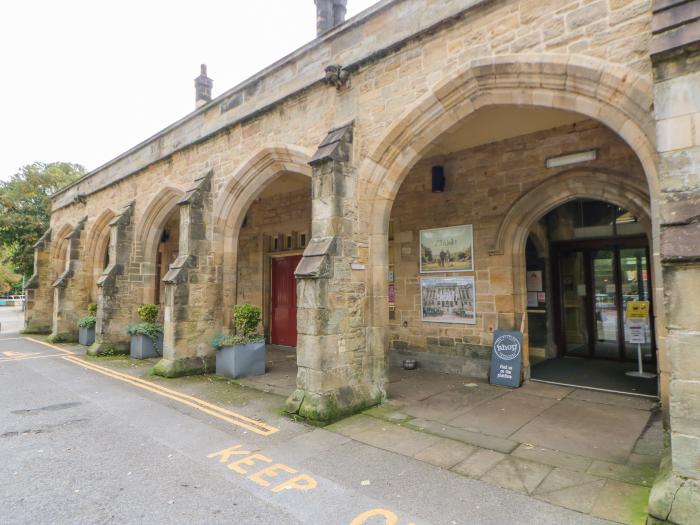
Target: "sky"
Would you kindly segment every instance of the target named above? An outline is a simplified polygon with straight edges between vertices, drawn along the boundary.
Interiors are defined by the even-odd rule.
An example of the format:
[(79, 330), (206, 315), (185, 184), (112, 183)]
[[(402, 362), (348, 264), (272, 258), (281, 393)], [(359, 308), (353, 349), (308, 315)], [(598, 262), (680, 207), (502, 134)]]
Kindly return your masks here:
[[(98, 167), (192, 111), (194, 107), (194, 81), (201, 63), (207, 63), (208, 75), (214, 80), (213, 97), (217, 96), (316, 37), (314, 0), (189, 0), (122, 0), (111, 2), (102, 0), (23, 0), (4, 3), (0, 23), (0, 180), (7, 180), (22, 166), (36, 161), (47, 162), (62, 161), (82, 164), (88, 171)], [(348, 0), (348, 18), (375, 4), (378, 0)]]

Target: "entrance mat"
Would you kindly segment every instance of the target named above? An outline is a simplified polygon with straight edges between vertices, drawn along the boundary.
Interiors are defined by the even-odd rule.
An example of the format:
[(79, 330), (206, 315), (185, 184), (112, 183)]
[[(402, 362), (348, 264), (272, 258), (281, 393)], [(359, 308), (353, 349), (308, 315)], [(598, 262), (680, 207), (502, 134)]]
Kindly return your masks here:
[(531, 379), (586, 388), (592, 388), (617, 392), (657, 397), (658, 393), (657, 377), (646, 379), (627, 376), (624, 372), (636, 370), (635, 363), (631, 363), (571, 357), (549, 359), (532, 366), (531, 373)]

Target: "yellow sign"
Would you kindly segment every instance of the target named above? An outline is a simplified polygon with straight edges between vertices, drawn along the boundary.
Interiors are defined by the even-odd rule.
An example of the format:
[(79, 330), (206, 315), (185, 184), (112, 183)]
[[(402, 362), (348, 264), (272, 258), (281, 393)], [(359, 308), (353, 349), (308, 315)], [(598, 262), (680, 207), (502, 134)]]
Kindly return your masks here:
[(627, 319), (647, 319), (649, 316), (649, 301), (628, 301), (627, 304), (626, 315), (627, 313)]

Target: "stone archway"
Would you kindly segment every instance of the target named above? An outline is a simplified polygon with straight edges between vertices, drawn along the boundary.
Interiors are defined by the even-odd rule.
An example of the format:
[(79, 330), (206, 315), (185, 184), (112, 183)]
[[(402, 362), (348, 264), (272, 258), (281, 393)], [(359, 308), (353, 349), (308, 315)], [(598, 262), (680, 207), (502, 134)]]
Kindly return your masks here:
[(313, 153), (297, 146), (279, 145), (264, 148), (257, 152), (239, 168), (233, 176), (225, 184), (214, 206), (213, 222), (215, 229), (215, 259), (222, 268), (222, 303), (220, 323), (226, 327), (230, 320), (230, 310), (236, 298), (236, 285), (237, 249), (240, 230), (249, 208), (259, 194), (276, 179), (286, 173), (292, 173), (311, 177), (311, 168), (308, 163)]
[(143, 278), (143, 285), (141, 291), (141, 302), (157, 302), (155, 295), (157, 287), (156, 279), (159, 277), (156, 275), (157, 253), (163, 229), (170, 218), (177, 210), (177, 204), (185, 195), (184, 191), (174, 187), (165, 187), (154, 197), (146, 207), (146, 211), (136, 228), (135, 243), (141, 251), (142, 255), (140, 266), (140, 274)]
[[(651, 212), (646, 215), (655, 218), (659, 192), (655, 144), (655, 123), (651, 113), (653, 92), (651, 83), (627, 69), (599, 61), (568, 56), (542, 54), (492, 57), (472, 61), (461, 73), (442, 83), (425, 96), (400, 119), (382, 139), (360, 166), (359, 195), (373, 196), (360, 204), (360, 222), (368, 225), (369, 262), (367, 275), (369, 295), (367, 308), (370, 345), (382, 345), (381, 349), (370, 349), (374, 353), (383, 353), (387, 345), (386, 328), (388, 322), (387, 239), (389, 219), (393, 203), (401, 184), (411, 168), (421, 159), (433, 141), (469, 115), (484, 107), (498, 105), (515, 105), (557, 109), (574, 112), (600, 122), (623, 139), (636, 155), (643, 168), (649, 190)], [(654, 254), (658, 254), (658, 223), (654, 221), (651, 227)], [(658, 255), (654, 255), (654, 267), (658, 276), (660, 265)], [(659, 349), (663, 348), (663, 336), (659, 330)], [(654, 295), (660, 296), (658, 285)]]
[[(525, 249), (527, 240), (535, 223), (552, 210), (570, 201), (578, 199), (589, 199), (607, 202), (628, 210), (639, 220), (648, 236), (651, 246), (651, 207), (648, 194), (637, 185), (625, 178), (625, 174), (609, 170), (596, 170), (576, 168), (564, 171), (537, 185), (521, 196), (511, 207), (503, 218), (496, 233), (490, 255), (497, 257), (501, 256), (510, 262), (512, 270), (512, 289), (514, 312), (516, 320), (527, 312), (527, 294), (525, 272)], [(527, 338), (525, 338), (524, 368), (528, 371), (529, 355), (527, 351)], [(652, 270), (652, 282), (656, 281), (657, 274)]]
[(102, 212), (95, 221), (88, 234), (85, 252), (85, 289), (89, 295), (89, 302), (97, 302), (97, 281), (102, 274), (105, 268), (105, 255), (108, 251), (110, 239), (110, 223), (116, 216), (112, 210), (108, 209)]

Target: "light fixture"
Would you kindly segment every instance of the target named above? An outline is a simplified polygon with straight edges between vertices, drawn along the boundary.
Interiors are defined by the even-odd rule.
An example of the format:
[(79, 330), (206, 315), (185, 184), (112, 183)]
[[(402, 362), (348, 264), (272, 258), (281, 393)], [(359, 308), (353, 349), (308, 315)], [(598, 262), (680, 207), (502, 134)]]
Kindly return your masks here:
[(555, 168), (580, 163), (596, 160), (597, 156), (597, 150), (591, 150), (583, 151), (560, 156), (547, 158), (545, 162), (546, 168)]
[(444, 166), (432, 166), (432, 193), (440, 193), (444, 192), (445, 188), (445, 183)]

